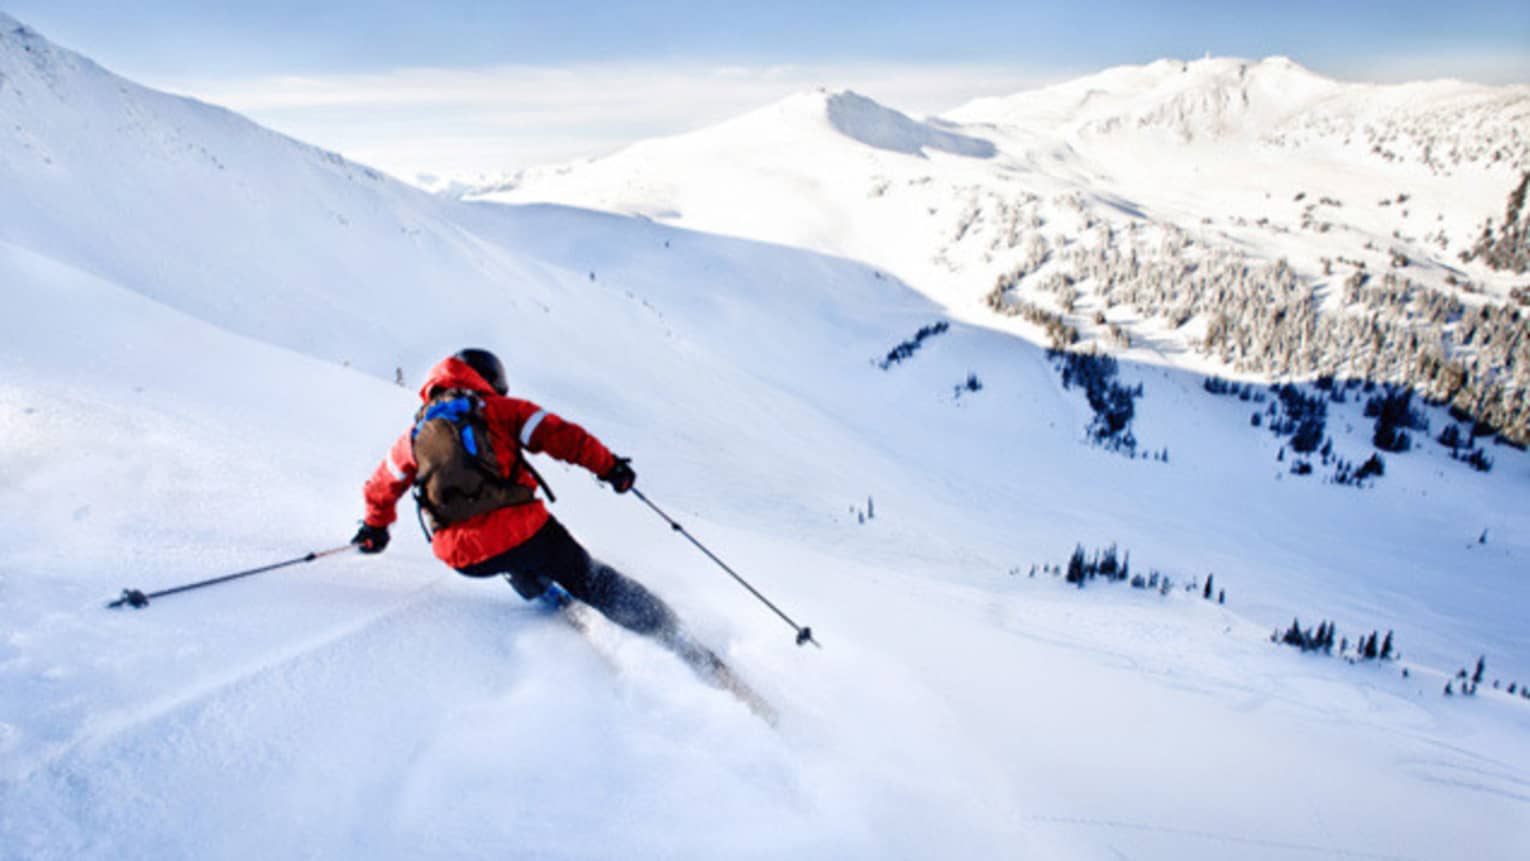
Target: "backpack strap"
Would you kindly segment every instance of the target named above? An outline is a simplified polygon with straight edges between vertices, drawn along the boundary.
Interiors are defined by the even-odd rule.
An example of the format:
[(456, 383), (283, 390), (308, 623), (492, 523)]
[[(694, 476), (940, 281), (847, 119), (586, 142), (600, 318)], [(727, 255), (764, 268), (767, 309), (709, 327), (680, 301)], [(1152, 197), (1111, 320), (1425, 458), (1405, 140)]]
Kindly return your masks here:
[(521, 448), (517, 447), (516, 457), (518, 466), (524, 466), (532, 476), (545, 494), (549, 503), (556, 503), (556, 497), (550, 487), (537, 470), (533, 467), (531, 463), (523, 457)]
[[(417, 520), (427, 543), (432, 545), (434, 534), (426, 522), (425, 514), (428, 504), (420, 487), (416, 486), (413, 491), (413, 495), (416, 502), (416, 508)], [(431, 514), (433, 519), (437, 516), (432, 510)]]

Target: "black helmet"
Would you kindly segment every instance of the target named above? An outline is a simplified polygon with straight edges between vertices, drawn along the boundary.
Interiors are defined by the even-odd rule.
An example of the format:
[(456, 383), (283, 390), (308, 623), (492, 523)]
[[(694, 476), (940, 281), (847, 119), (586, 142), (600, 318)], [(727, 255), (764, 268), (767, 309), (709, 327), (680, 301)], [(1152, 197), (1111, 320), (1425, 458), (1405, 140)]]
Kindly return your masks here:
[(480, 375), (500, 396), (508, 395), (508, 386), (504, 368), (500, 360), (490, 351), (474, 348), (459, 350), (453, 357), (465, 363)]

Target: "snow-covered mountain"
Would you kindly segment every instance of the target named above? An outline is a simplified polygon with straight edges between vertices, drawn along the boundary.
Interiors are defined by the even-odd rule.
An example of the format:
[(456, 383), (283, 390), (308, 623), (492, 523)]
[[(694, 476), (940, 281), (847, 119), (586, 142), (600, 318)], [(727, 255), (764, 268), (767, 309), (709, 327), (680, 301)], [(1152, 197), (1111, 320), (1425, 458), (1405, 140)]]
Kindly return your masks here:
[(1530, 117), (1530, 87), (1488, 87), (1452, 81), (1388, 85), (1344, 83), (1321, 76), (1282, 56), (1257, 61), (1221, 58), (1188, 62), (1162, 60), (1146, 66), (1121, 67), (1054, 86), (1009, 97), (980, 99), (950, 112), (949, 118), (958, 122), (1048, 128), (1077, 144), (1126, 139), (1138, 144), (1157, 137), (1173, 144), (1232, 140), (1294, 150), (1328, 148), (1330, 158), (1419, 165), (1445, 175), (1470, 167), (1530, 168), (1530, 139), (1525, 130)]
[[(0, 855), (8, 858), (427, 857), (1289, 857), (1338, 855), (1515, 858), (1529, 834), (1530, 702), (1491, 684), (1530, 681), (1530, 645), (1523, 636), (1530, 458), (1505, 447), (1490, 474), (1464, 470), (1435, 445), (1389, 460), (1385, 480), (1363, 490), (1295, 478), (1273, 460), (1281, 442), (1248, 429), (1249, 403), (1207, 395), (1195, 374), (1123, 362), (1122, 382), (1141, 389), (1132, 432), (1170, 461), (1124, 457), (1084, 443), (1091, 410), (1035, 346), (1001, 331), (945, 319), (940, 306), (885, 271), (836, 256), (577, 209), (447, 201), (265, 130), (223, 110), (136, 87), (0, 15), (0, 621)], [(345, 542), (359, 513), (359, 485), (416, 407), (410, 387), (432, 360), (471, 343), (505, 356), (514, 390), (581, 422), (635, 462), (643, 488), (819, 635), (823, 652), (796, 649), (789, 632), (635, 502), (548, 463), (558, 515), (596, 554), (651, 584), (783, 712), (775, 731), (655, 647), (602, 627), (589, 643), (494, 584), (444, 572), (403, 516), (386, 555), (323, 561), (111, 613), (100, 606), (125, 586), (156, 589)], [(1007, 155), (993, 134), (903, 117), (856, 97), (809, 96), (740, 120), (733, 130), (767, 157), (786, 136), (808, 134), (844, 165), (914, 163), (978, 171)], [(1334, 620), (1347, 636), (1395, 629), (1401, 661), (1346, 661), (1271, 645), (1291, 616)], [(1075, 547), (1115, 543), (1160, 591), (1094, 579), (1081, 590), (1051, 573)], [(1368, 449), (1369, 423), (1353, 400), (1327, 406), (1334, 447), (1352, 457)], [(759, 184), (761, 223), (817, 191), (797, 173)], [(1476, 697), (1441, 695), (1448, 677), (1485, 653), (1489, 672)], [(1200, 598), (1209, 574), (1227, 602)]]
[(602, 160), (528, 171), (470, 196), (506, 202), (551, 201), (647, 216), (681, 226), (794, 245), (864, 261), (895, 274), (963, 319), (1045, 341), (1100, 346), (1133, 359), (1266, 379), (1335, 375), (1403, 382), (1475, 414), (1522, 442), (1530, 440), (1530, 341), (1518, 308), (1530, 301), (1525, 272), (1494, 271), (1473, 253), (1486, 221), (1504, 222), (1505, 202), (1530, 167), (1530, 87), (1487, 87), (1451, 81), (1385, 86), (1327, 80), (1283, 57), (1254, 62), (1220, 59), (1126, 67), (1009, 98), (983, 100), (920, 122), (854, 93), (806, 93), (711, 129), (637, 144)]

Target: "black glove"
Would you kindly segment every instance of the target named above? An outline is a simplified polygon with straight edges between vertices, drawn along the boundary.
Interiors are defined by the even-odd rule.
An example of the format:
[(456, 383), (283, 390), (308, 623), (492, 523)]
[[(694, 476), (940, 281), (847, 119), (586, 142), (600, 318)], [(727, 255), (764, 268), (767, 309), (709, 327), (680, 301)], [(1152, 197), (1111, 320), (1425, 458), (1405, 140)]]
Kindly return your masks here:
[(373, 554), (382, 552), (389, 542), (389, 533), (387, 527), (376, 527), (364, 523), (350, 542), (358, 547), (362, 553)]
[(611, 484), (615, 492), (619, 494), (628, 492), (634, 486), (636, 475), (630, 464), (630, 458), (616, 457), (615, 463), (604, 475), (600, 476), (600, 480)]

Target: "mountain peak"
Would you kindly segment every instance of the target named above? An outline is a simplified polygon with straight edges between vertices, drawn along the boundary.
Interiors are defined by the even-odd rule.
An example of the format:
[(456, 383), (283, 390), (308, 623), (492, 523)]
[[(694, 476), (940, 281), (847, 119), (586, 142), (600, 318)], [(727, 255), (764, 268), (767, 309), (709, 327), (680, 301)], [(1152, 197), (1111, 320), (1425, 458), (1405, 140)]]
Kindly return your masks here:
[(1288, 57), (1274, 56), (1259, 60), (1210, 56), (1195, 60), (1162, 59), (1146, 65), (1120, 66), (1067, 82), (1007, 97), (974, 101), (949, 115), (967, 122), (1035, 123), (1051, 128), (1069, 128), (1087, 135), (1111, 134), (1131, 130), (1166, 129), (1183, 140), (1220, 136), (1242, 130), (1257, 130), (1346, 86), (1310, 71)]
[(824, 87), (791, 96), (779, 103), (779, 107), (813, 122), (826, 122), (831, 129), (844, 137), (873, 148), (920, 157), (926, 157), (927, 149), (973, 158), (992, 158), (998, 150), (990, 141), (947, 130), (939, 120), (925, 121), (918, 120), (852, 90), (832, 91)]
[(1304, 96), (1310, 88), (1336, 87), (1337, 82), (1315, 73), (1288, 57), (1276, 56), (1255, 60), (1233, 57), (1207, 57), (1193, 60), (1163, 59), (1142, 66), (1120, 66), (1048, 89), (1057, 90), (1080, 87), (1090, 90), (1101, 89), (1121, 95), (1148, 99), (1181, 93), (1187, 90), (1216, 90), (1243, 89), (1261, 85), (1274, 88), (1295, 87), (1300, 91), (1289, 95)]
[(992, 158), (998, 151), (992, 142), (956, 132), (942, 119), (918, 120), (854, 91), (818, 87), (796, 92), (776, 102), (714, 127), (694, 133), (704, 139), (726, 138), (773, 142), (795, 146), (829, 131), (836, 140), (847, 139), (868, 147), (923, 158), (932, 150), (973, 158)]

